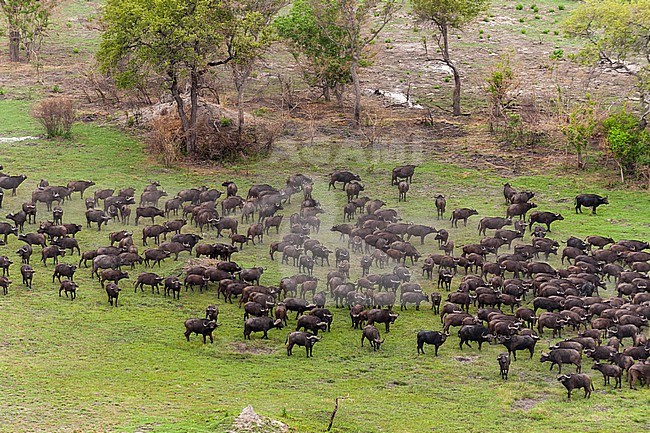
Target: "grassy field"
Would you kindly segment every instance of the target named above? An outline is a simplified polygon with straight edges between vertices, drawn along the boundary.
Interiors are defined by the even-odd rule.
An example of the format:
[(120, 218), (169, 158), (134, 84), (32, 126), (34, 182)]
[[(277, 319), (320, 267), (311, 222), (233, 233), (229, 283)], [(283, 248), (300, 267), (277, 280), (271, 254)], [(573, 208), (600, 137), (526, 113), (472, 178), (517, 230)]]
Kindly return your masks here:
[[(431, 347), (425, 355), (416, 355), (415, 334), (420, 329), (441, 329), (439, 318), (428, 309), (403, 311), (379, 352), (359, 346), (360, 333), (350, 328), (347, 310), (337, 310), (332, 328), (314, 348), (314, 359), (306, 359), (302, 350), (295, 349), (293, 358), (285, 356), (284, 339), (295, 323), (292, 316), (288, 329), (270, 331), (268, 342), (255, 335), (251, 341), (243, 341), (242, 311), (215, 299), (214, 286), (207, 293), (183, 292), (178, 302), (154, 293), (132, 293), (133, 278), (145, 268), (129, 271), (131, 279), (123, 282), (119, 309), (110, 307), (97, 281), (89, 279), (90, 270), (79, 268), (76, 278), (80, 284), (77, 301), (59, 298), (51, 278), (52, 266), (39, 264), (40, 249), (36, 248), (32, 263), (37, 272), (32, 291), (20, 285), (19, 264), (12, 265), (9, 295), (0, 299), (0, 359), (0, 406), (0, 432), (225, 432), (241, 409), (251, 403), (257, 412), (288, 424), (295, 433), (324, 431), (336, 397), (345, 396), (335, 420), (333, 432), (457, 432), (644, 431), (650, 427), (647, 410), (650, 399), (649, 388), (613, 390), (584, 360), (582, 370), (592, 375), (596, 389), (589, 401), (576, 392), (571, 403), (547, 364), (539, 364), (539, 351), (548, 347), (548, 331), (532, 361), (523, 356), (512, 366), (510, 381), (500, 380), (496, 358), (503, 346), (459, 350), (455, 330), (435, 358)], [(283, 142), (269, 158), (253, 164), (218, 168), (166, 169), (158, 165), (138, 142), (107, 126), (78, 124), (72, 141), (31, 140), (1, 145), (0, 162), (8, 173), (29, 175), (16, 197), (5, 196), (3, 216), (27, 200), (41, 177), (54, 185), (77, 179), (93, 179), (99, 188), (141, 187), (156, 178), (170, 194), (191, 186), (219, 187), (224, 180), (235, 180), (244, 195), (250, 184), (267, 182), (280, 187), (290, 173), (302, 172), (315, 178), (314, 195), (325, 208), (321, 233), (315, 236), (332, 249), (343, 245), (328, 227), (342, 221), (343, 192), (327, 190), (326, 174), (336, 167), (347, 167), (361, 174), (369, 196), (384, 199), (390, 207), (398, 209), (404, 220), (448, 229), (457, 245), (478, 241), (476, 216), (471, 218), (466, 228), (452, 229), (448, 220), (436, 221), (432, 198), (441, 193), (448, 197), (448, 210), (461, 206), (476, 207), (480, 217), (505, 214), (501, 186), (508, 180), (518, 189), (535, 190), (539, 209), (561, 212), (566, 218), (553, 226), (552, 239), (599, 234), (619, 239), (650, 239), (650, 202), (647, 192), (607, 189), (597, 173), (580, 174), (549, 172), (506, 180), (496, 173), (440, 164), (428, 151), (417, 148), (352, 148), (335, 143), (318, 143), (312, 147)], [(265, 265), (262, 285), (278, 284), (280, 277), (296, 274), (296, 269), (268, 259), (268, 244), (282, 233), (255, 247), (248, 246), (233, 258), (244, 266)], [(0, 137), (36, 135), (41, 131), (27, 115), (29, 108), (25, 102), (0, 101)], [(195, 336), (187, 343), (182, 335), (184, 319), (201, 316), (206, 305), (216, 301), (222, 310), (214, 344), (205, 345)], [(389, 183), (391, 167), (408, 162), (419, 164), (407, 204), (397, 204), (397, 191)], [(606, 193), (612, 205), (600, 207), (598, 216), (574, 215), (572, 197), (581, 192)], [(77, 236), (84, 250), (108, 244), (108, 233), (125, 227), (112, 221), (105, 230), (85, 229)], [(85, 224), (82, 201), (76, 196), (64, 205), (64, 221)], [(185, 252), (178, 262), (167, 261), (158, 272), (161, 276), (179, 272), (189, 258)], [(22, 244), (10, 236), (8, 246), (0, 248), (1, 253), (20, 263), (14, 251)], [(419, 249), (423, 255), (438, 251), (432, 236)], [(428, 294), (435, 288), (420, 277), (417, 263), (412, 270)], [(300, 208), (298, 199), (282, 211), (286, 217)], [(352, 280), (359, 278), (358, 256), (353, 256)], [(321, 287), (328, 268), (316, 267)], [(38, 221), (51, 217), (40, 205)], [(207, 242), (217, 241), (214, 232), (206, 232)], [(139, 247), (138, 227), (131, 226)], [(77, 255), (62, 260), (77, 264)], [(550, 264), (560, 266), (554, 256)]]

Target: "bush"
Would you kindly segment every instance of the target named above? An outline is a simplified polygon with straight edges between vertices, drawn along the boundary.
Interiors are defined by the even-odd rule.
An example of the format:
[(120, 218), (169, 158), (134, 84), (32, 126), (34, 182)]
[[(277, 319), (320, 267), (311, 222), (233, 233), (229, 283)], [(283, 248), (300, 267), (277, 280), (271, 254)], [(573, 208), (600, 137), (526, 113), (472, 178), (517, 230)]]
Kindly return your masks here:
[(608, 147), (619, 167), (622, 182), (625, 182), (626, 176), (631, 177), (636, 177), (647, 174), (650, 168), (650, 134), (647, 130), (640, 127), (639, 119), (624, 109), (617, 113), (609, 116), (603, 123), (606, 135), (606, 140)]
[(181, 140), (181, 121), (177, 118), (160, 117), (152, 120), (149, 132), (150, 141), (150, 150), (154, 153), (158, 154), (164, 166), (171, 167), (175, 165), (181, 158), (180, 148), (179, 144)]
[(215, 121), (205, 115), (200, 115), (197, 124), (197, 130), (199, 139), (197, 143), (197, 156), (201, 159), (232, 163), (263, 158), (269, 154), (273, 147), (274, 142), (284, 126), (281, 122), (271, 122), (257, 121), (246, 125), (240, 134), (237, 127), (232, 121), (228, 122), (223, 120), (229, 118), (223, 117)]
[(47, 138), (61, 137), (66, 138), (71, 138), (72, 134), (72, 127), (75, 117), (75, 110), (72, 101), (64, 98), (52, 98), (41, 101), (34, 109), (32, 114), (46, 130), (46, 134)]

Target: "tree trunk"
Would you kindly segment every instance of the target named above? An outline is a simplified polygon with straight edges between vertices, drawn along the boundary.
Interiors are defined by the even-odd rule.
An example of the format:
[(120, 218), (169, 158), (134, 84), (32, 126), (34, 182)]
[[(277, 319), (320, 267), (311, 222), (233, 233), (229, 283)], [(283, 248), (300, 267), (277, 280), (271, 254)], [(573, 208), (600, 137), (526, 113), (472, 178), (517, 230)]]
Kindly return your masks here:
[(448, 35), (449, 26), (445, 23), (442, 23), (439, 27), (441, 32), (442, 46), (440, 46), (444, 62), (451, 68), (454, 80), (454, 87), (452, 104), (453, 108), (453, 115), (457, 116), (462, 115), (460, 105), (461, 78), (458, 70), (450, 58), (449, 52)]
[(244, 122), (244, 112), (243, 101), (244, 87), (242, 82), (237, 88), (237, 96), (238, 118), (238, 135), (240, 138), (243, 130)]
[(178, 81), (177, 76), (175, 72), (168, 72), (171, 80), (170, 90), (175, 101), (177, 105), (177, 112), (178, 112), (184, 137), (182, 148), (181, 150), (185, 151), (187, 154), (189, 151), (189, 147), (191, 126), (188, 118), (186, 113), (184, 103), (179, 91), (178, 86)]
[(361, 90), (359, 78), (357, 68), (358, 70), (358, 60), (357, 56), (353, 56), (350, 68), (351, 78), (353, 82), (354, 96), (355, 96), (353, 114), (354, 112), (354, 121), (353, 123), (355, 129), (360, 127), (361, 97)]
[(20, 62), (20, 32), (12, 28), (9, 32), (9, 53), (10, 61), (15, 62)]
[(461, 116), (460, 100), (461, 82), (461, 78), (459, 73), (457, 69), (453, 63), (448, 63), (448, 64), (452, 70), (454, 79), (453, 104), (453, 115), (457, 116)]
[(190, 76), (190, 101), (191, 105), (190, 110), (189, 129), (187, 135), (187, 141), (186, 146), (188, 155), (192, 157), (196, 156), (197, 152), (197, 148), (196, 144), (197, 138), (197, 129), (198, 107), (199, 77), (197, 70), (192, 70)]

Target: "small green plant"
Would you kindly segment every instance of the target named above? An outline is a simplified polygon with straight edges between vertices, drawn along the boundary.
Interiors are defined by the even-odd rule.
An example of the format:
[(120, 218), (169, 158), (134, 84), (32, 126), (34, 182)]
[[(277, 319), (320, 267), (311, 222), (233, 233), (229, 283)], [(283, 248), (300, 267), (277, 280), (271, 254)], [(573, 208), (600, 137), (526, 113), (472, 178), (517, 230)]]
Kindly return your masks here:
[(484, 34), (484, 30), (482, 29), (480, 29), (479, 32), (479, 34)]
[(487, 16), (483, 18), (484, 23), (485, 22), (489, 22), (490, 21), (489, 16), (488, 18)]
[(559, 60), (563, 58), (564, 58), (564, 51), (561, 49), (555, 49), (549, 56), (551, 60)]
[(520, 33), (522, 34), (526, 34), (526, 29), (521, 29)]
[(537, 5), (533, 3), (530, 7), (530, 9), (534, 9), (533, 10), (537, 8)]
[(219, 122), (220, 126), (223, 127), (228, 127), (232, 126), (233, 122), (232, 118), (222, 117)]
[(540, 15), (536, 15), (535, 14), (534, 19), (539, 20), (541, 19), (541, 16)]
[(521, 4), (517, 4), (515, 8), (517, 9), (515, 10), (521, 10), (519, 11), (523, 10), (523, 4), (519, 3)]
[(52, 91), (54, 93), (62, 93), (62, 91), (61, 87), (57, 84), (53, 86)]
[(444, 82), (449, 83), (451, 80), (452, 79), (448, 76), (444, 78)]
[(389, 44), (390, 42), (391, 44), (391, 40), (390, 38), (386, 38), (385, 41), (385, 43)]
[(565, 6), (561, 4), (559, 5), (558, 6), (558, 10), (563, 11), (565, 8)]
[(549, 9), (548, 11), (549, 13), (553, 13), (556, 11), (553, 9)]
[(487, 39), (491, 39), (491, 35), (489, 34), (487, 34), (486, 37)]
[(547, 29), (546, 29), (541, 32), (544, 34), (549, 34), (550, 31)]
[(526, 22), (524, 21), (526, 20), (522, 17), (523, 18), (519, 18), (519, 22), (522, 23)]
[(72, 52), (75, 54), (78, 54), (79, 53), (79, 49), (77, 48), (73, 48)]
[(558, 36), (559, 35), (559, 31), (558, 30), (554, 30), (554, 35)]
[(5, 94), (6, 92), (4, 88), (2, 87), (0, 87), (0, 96), (6, 95)]

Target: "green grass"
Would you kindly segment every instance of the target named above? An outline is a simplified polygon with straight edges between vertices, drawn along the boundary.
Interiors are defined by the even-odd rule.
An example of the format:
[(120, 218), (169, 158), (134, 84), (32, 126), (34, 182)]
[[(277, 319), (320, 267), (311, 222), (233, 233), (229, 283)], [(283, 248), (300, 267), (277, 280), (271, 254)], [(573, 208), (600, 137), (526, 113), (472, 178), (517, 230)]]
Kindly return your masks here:
[[(601, 376), (593, 375), (596, 390), (589, 401), (577, 396), (570, 404), (547, 366), (523, 356), (513, 365), (509, 382), (500, 381), (495, 357), (504, 348), (495, 346), (459, 351), (455, 330), (436, 358), (429, 346), (426, 355), (416, 356), (415, 335), (419, 329), (440, 329), (439, 318), (428, 310), (403, 312), (389, 334), (381, 333), (387, 340), (379, 353), (359, 346), (359, 332), (350, 329), (347, 310), (336, 310), (333, 328), (315, 347), (313, 360), (297, 348), (289, 359), (283, 347), (288, 330), (270, 331), (268, 342), (255, 335), (249, 343), (242, 339), (241, 309), (216, 300), (214, 287), (206, 293), (183, 292), (179, 302), (156, 294), (132, 292), (133, 277), (145, 269), (128, 270), (132, 279), (123, 282), (119, 308), (109, 308), (104, 293), (85, 267), (76, 272), (80, 288), (75, 302), (57, 296), (57, 286), (51, 282), (52, 263), (45, 268), (38, 261), (38, 247), (31, 263), (37, 271), (33, 291), (21, 286), (18, 265), (12, 266), (9, 295), (0, 299), (4, 327), (0, 332), (0, 373), (1, 432), (102, 431), (203, 432), (226, 431), (241, 409), (251, 403), (257, 412), (289, 424), (294, 432), (318, 432), (326, 428), (335, 397), (350, 396), (340, 404), (333, 432), (498, 431), (515, 432), (585, 431), (642, 431), (647, 428), (648, 388), (638, 391), (603, 388)], [(475, 216), (466, 227), (451, 230), (449, 221), (437, 221), (434, 215), (432, 198), (440, 192), (448, 197), (448, 210), (462, 206), (477, 207), (480, 216), (504, 215), (502, 184), (510, 180), (517, 189), (535, 190), (539, 209), (562, 212), (567, 220), (554, 224), (552, 238), (562, 240), (574, 235), (600, 234), (620, 238), (650, 239), (647, 194), (621, 189), (606, 190), (595, 175), (551, 172), (506, 180), (489, 171), (478, 171), (437, 162), (423, 149), (395, 146), (376, 149), (353, 148), (336, 143), (320, 143), (318, 148), (283, 142), (269, 158), (254, 164), (197, 170), (167, 170), (153, 162), (141, 144), (110, 127), (76, 124), (73, 140), (24, 142), (2, 146), (2, 163), (8, 173), (26, 173), (30, 178), (19, 188), (19, 197), (5, 197), (4, 211), (16, 210), (43, 177), (55, 185), (74, 179), (94, 179), (99, 188), (133, 186), (139, 189), (155, 178), (170, 192), (202, 184), (217, 188), (226, 178), (236, 180), (243, 195), (252, 183), (283, 184), (288, 174), (302, 172), (316, 178), (314, 195), (326, 210), (319, 239), (331, 248), (343, 246), (328, 228), (342, 220), (343, 192), (327, 190), (326, 174), (336, 167), (347, 167), (361, 174), (368, 195), (384, 199), (407, 220), (448, 229), (457, 245), (478, 240)], [(182, 336), (184, 319), (201, 315), (207, 303), (220, 304), (222, 325), (215, 333), (215, 344), (203, 345), (195, 335), (188, 344)], [(39, 127), (27, 117), (28, 107), (24, 102), (0, 101), (0, 136), (38, 135)], [(268, 260), (268, 238), (261, 247), (248, 246), (234, 258), (244, 266), (266, 265), (262, 284), (276, 284), (282, 276), (296, 274), (295, 268)], [(397, 204), (397, 192), (389, 184), (391, 167), (403, 163), (419, 164), (407, 204)], [(574, 214), (571, 199), (579, 192), (608, 193), (611, 205), (600, 207), (598, 216)], [(125, 227), (112, 222), (105, 230), (85, 229), (78, 235), (83, 250), (107, 244), (107, 233)], [(73, 201), (64, 203), (64, 221), (83, 223), (83, 204), (76, 193)], [(157, 271), (163, 276), (180, 271), (187, 256), (178, 262), (168, 261)], [(19, 262), (14, 252), (21, 243), (12, 236), (0, 252)], [(424, 255), (438, 250), (431, 236), (419, 249)], [(432, 283), (419, 277), (417, 263), (413, 272), (428, 293), (434, 290)], [(282, 212), (287, 216), (299, 208), (299, 198)], [(359, 278), (358, 257), (354, 255), (352, 279)], [(326, 267), (315, 270), (323, 286)], [(49, 217), (44, 207), (39, 206), (39, 221)], [(538, 344), (538, 351), (547, 347), (548, 335)], [(206, 241), (217, 242), (214, 232), (207, 232)], [(131, 226), (140, 247), (139, 228)], [(77, 255), (62, 261), (76, 264)]]

